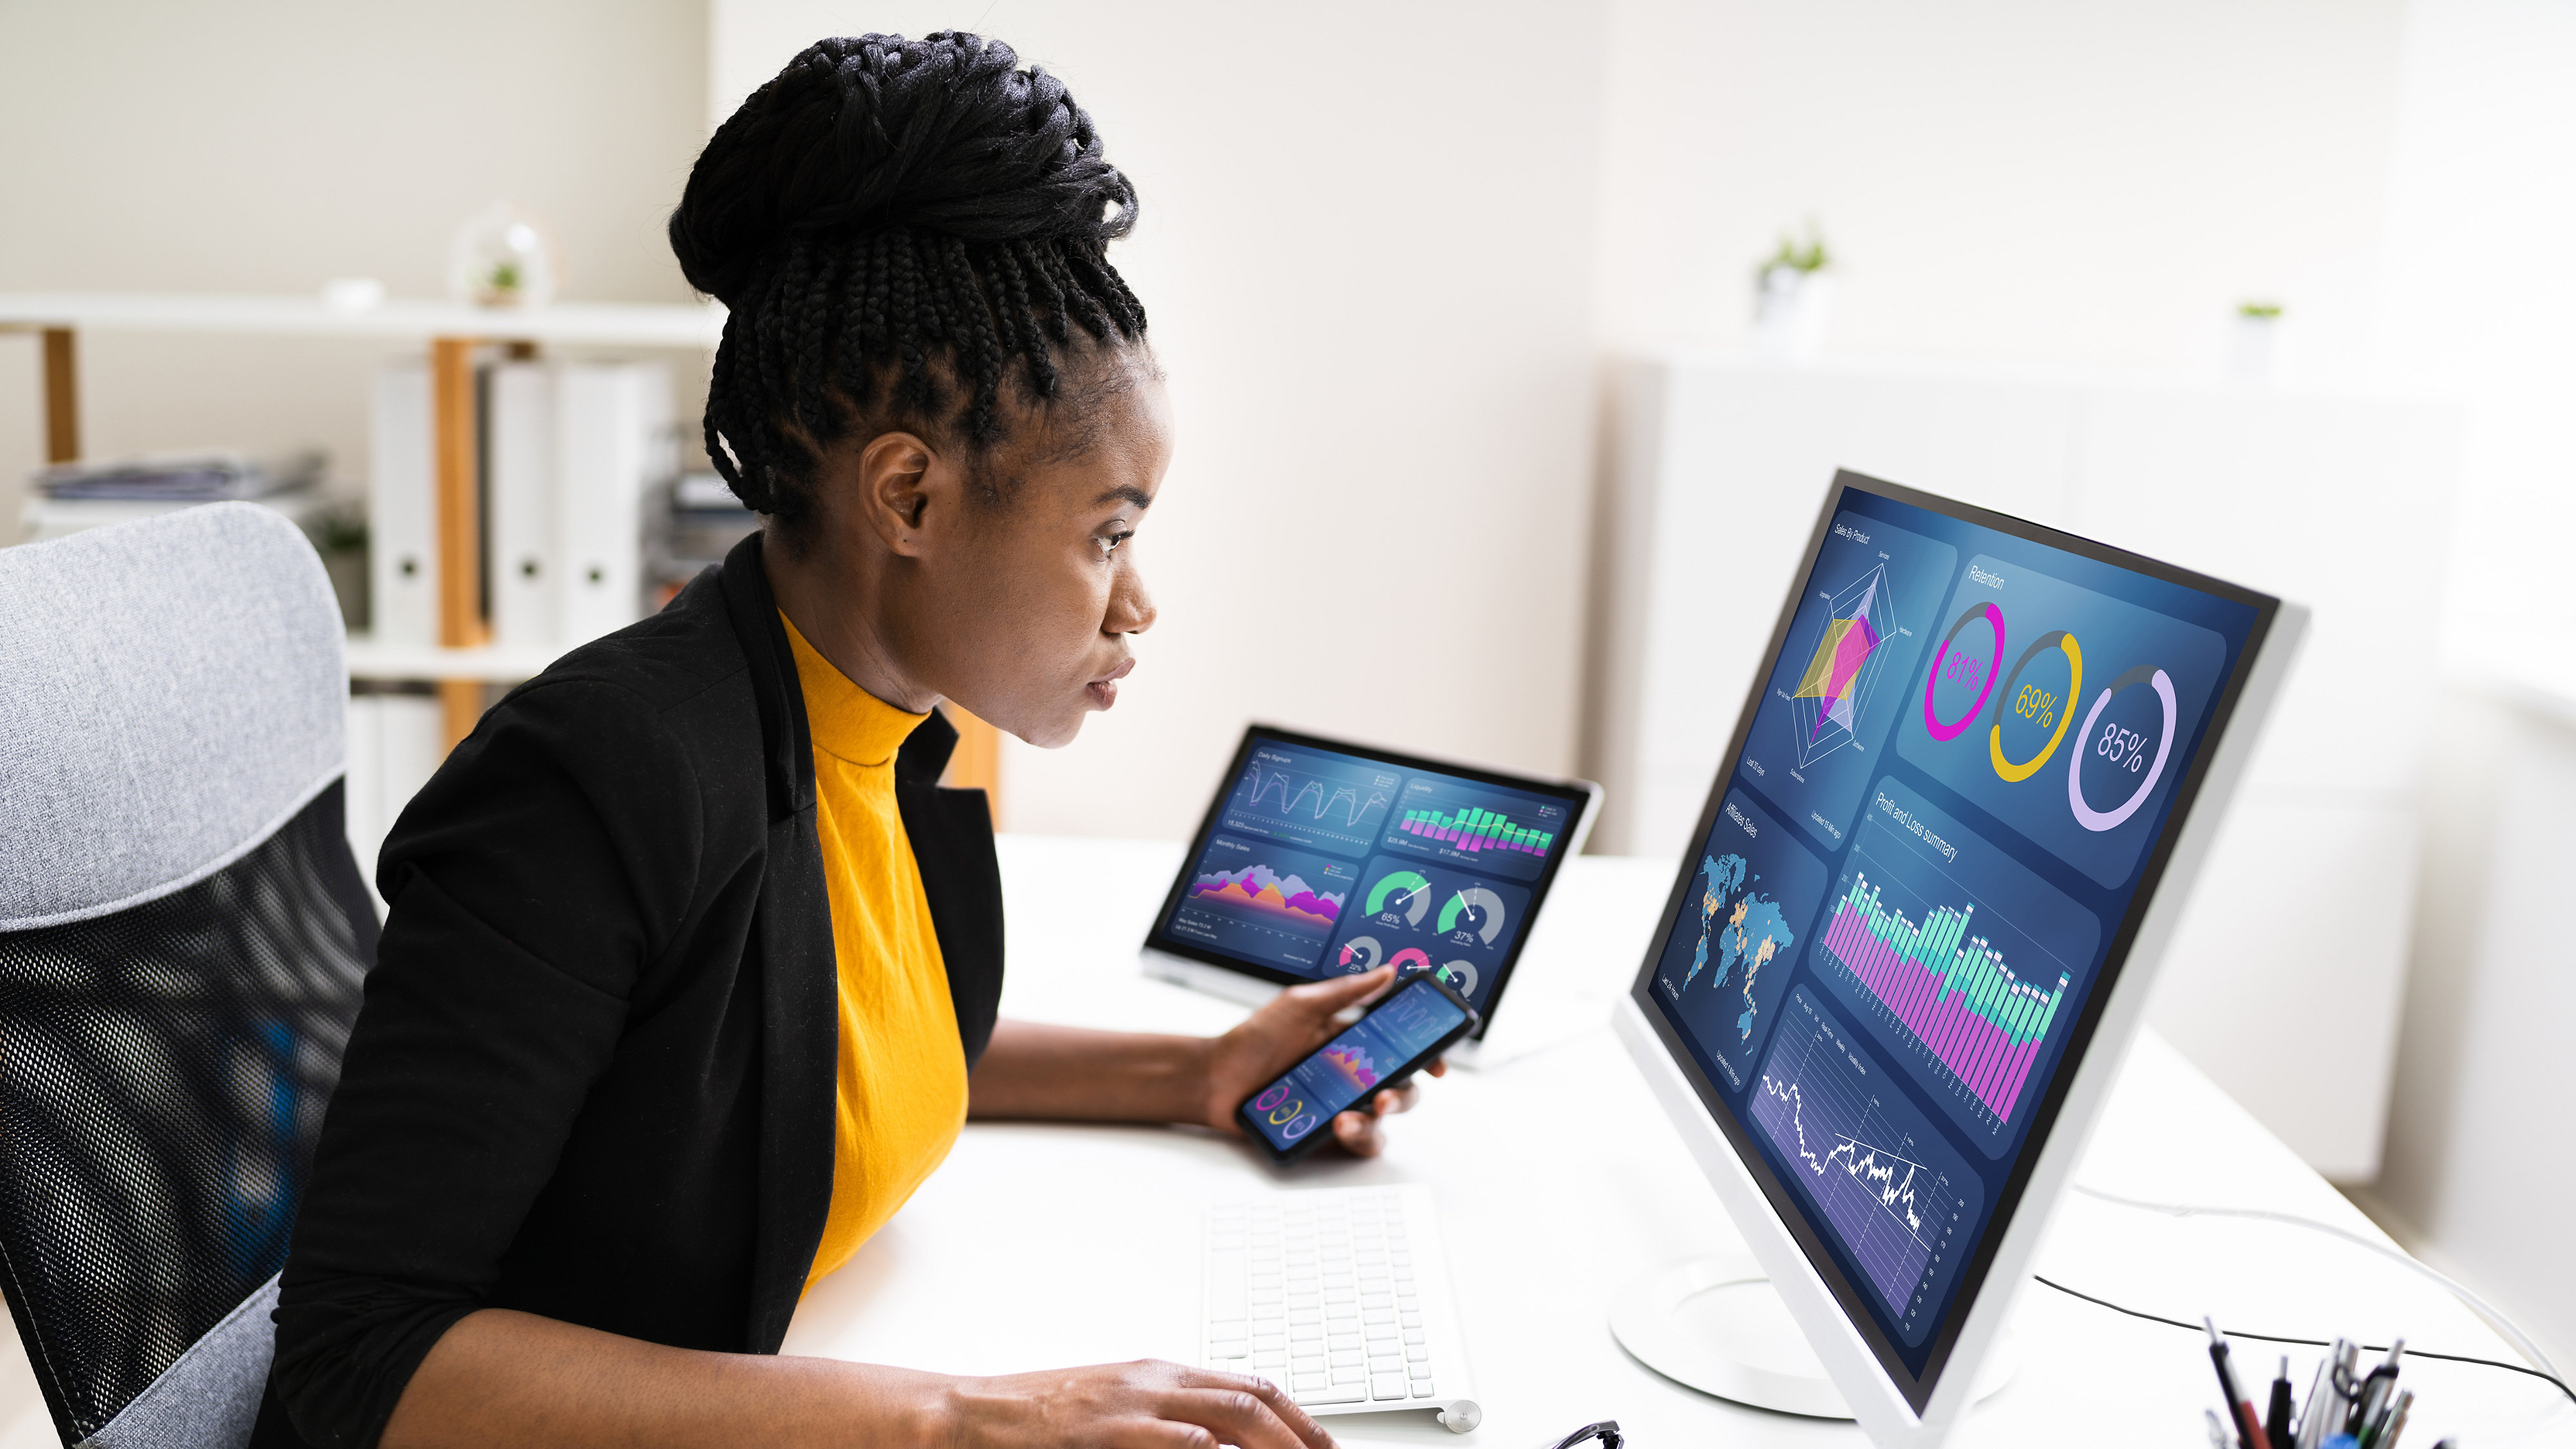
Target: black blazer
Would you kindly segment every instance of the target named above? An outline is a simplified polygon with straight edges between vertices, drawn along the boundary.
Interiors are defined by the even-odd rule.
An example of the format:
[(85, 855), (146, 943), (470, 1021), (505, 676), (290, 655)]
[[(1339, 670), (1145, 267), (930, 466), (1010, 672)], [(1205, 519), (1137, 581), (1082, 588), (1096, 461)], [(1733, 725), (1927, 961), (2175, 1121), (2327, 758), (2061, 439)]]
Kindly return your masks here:
[[(817, 836), (811, 747), (800, 688), (754, 535), (654, 617), (574, 652), (494, 707), (403, 813), (383, 848), (377, 882), (391, 910), (319, 1142), (282, 1279), (274, 1365), (255, 1445), (372, 1446), (419, 1361), (454, 1321), (482, 1307), (512, 1308), (668, 1345), (774, 1353), (796, 1306), (826, 1219), (833, 1175), (838, 1016), (835, 951)], [(984, 795), (935, 787), (956, 733), (935, 714), (899, 751), (897, 798), (928, 898), (970, 1067), (990, 1037), (1002, 976), (1002, 896)]]

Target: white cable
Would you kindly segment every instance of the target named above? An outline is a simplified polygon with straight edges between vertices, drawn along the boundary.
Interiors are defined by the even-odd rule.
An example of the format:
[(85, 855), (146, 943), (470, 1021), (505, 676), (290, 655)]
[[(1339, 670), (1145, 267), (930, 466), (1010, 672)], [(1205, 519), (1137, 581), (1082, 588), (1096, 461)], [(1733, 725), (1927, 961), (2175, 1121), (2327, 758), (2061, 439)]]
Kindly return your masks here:
[(2178, 1217), (2207, 1216), (2275, 1222), (2307, 1228), (2342, 1240), (2394, 1261), (2433, 1281), (2461, 1300), (2507, 1340), (2528, 1362), (2563, 1383), (2568, 1381), (2538, 1346), (2504, 1314), (2466, 1287), (2407, 1253), (2335, 1225), (2297, 1215), (2269, 1210), (2155, 1202), (2115, 1194), (2074, 1182), (2073, 1190), (2086, 1196), (2118, 1205)]

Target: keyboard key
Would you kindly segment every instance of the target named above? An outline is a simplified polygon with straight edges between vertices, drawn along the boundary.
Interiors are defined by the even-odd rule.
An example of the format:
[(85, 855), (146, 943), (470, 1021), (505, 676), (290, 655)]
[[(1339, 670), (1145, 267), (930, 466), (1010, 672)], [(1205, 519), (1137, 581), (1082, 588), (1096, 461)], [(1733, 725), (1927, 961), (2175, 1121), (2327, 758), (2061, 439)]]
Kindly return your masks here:
[(1370, 1324), (1384, 1324), (1394, 1322), (1396, 1312), (1391, 1308), (1382, 1309), (1371, 1308), (1363, 1311), (1363, 1322)]
[(1367, 1398), (1364, 1384), (1354, 1383), (1311, 1390), (1300, 1389), (1293, 1397), (1301, 1405), (1320, 1405), (1365, 1402)]
[(1324, 1335), (1320, 1324), (1297, 1324), (1292, 1326), (1286, 1336), (1293, 1341), (1308, 1342), (1320, 1342)]
[(1242, 1313), (1227, 1316), (1210, 1315), (1206, 1327), (1208, 1337), (1212, 1340), (1245, 1338), (1248, 1331), (1248, 1321)]
[(1436, 1397), (1433, 1381), (1428, 1379), (1417, 1379), (1412, 1382), (1412, 1395), (1417, 1398), (1427, 1398)]
[(1398, 1355), (1381, 1355), (1372, 1357), (1367, 1361), (1371, 1374), (1387, 1374), (1404, 1372), (1404, 1360)]
[(1373, 1342), (1392, 1342), (1398, 1339), (1400, 1331), (1392, 1322), (1370, 1324), (1364, 1331), (1364, 1336)]
[(1431, 1364), (1425, 1361), (1411, 1363), (1408, 1370), (1411, 1376), (1418, 1379), (1431, 1377)]
[(1408, 1343), (1405, 1350), (1407, 1358), (1417, 1363), (1427, 1365), (1423, 1371), (1427, 1372), (1428, 1351), (1427, 1346), (1419, 1341), (1418, 1337), (1409, 1335), (1414, 1341)]
[(1409, 1329), (1422, 1327), (1422, 1315), (1417, 1312), (1407, 1312), (1400, 1315), (1402, 1325)]
[(1210, 1342), (1208, 1352), (1211, 1359), (1238, 1359), (1247, 1358), (1249, 1354), (1248, 1344), (1241, 1340)]
[(1251, 1347), (1256, 1354), (1266, 1352), (1285, 1352), (1286, 1342), (1284, 1335), (1255, 1335), (1250, 1340)]
[(1376, 1375), (1371, 1381), (1371, 1397), (1376, 1400), (1390, 1400), (1410, 1397), (1409, 1383), (1403, 1375)]

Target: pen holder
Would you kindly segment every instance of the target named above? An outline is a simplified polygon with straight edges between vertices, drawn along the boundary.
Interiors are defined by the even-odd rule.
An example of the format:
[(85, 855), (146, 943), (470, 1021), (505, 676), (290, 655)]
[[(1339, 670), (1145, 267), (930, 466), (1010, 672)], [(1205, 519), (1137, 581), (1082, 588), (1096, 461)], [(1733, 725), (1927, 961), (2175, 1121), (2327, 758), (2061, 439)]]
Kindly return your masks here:
[(2206, 1427), (2212, 1449), (2397, 1449), (2412, 1408), (2414, 1393), (2397, 1385), (2404, 1344), (2402, 1337), (2386, 1347), (2384, 1360), (2364, 1368), (2362, 1354), (2380, 1351), (2339, 1338), (2316, 1366), (2305, 1397), (2296, 1394), (2289, 1355), (2280, 1356), (2279, 1371), (2263, 1397), (2256, 1397), (2256, 1385), (2239, 1377), (2229, 1343), (2211, 1319), (2204, 1319), (2209, 1335), (2209, 1351), (2219, 1382), (2222, 1408), (2206, 1413)]

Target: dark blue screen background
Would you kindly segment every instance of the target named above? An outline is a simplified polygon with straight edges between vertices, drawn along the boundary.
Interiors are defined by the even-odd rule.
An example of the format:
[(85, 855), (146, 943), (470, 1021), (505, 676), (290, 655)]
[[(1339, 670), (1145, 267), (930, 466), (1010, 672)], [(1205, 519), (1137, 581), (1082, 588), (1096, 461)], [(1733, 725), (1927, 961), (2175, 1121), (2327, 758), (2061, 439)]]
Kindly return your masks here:
[[(1647, 994), (1678, 1034), (1905, 1363), (1919, 1376), (1956, 1298), (1956, 1271), (1994, 1230), (1994, 1204), (2030, 1146), (2028, 1130), (2168, 820), (2175, 786), (2205, 744), (2209, 714), (2260, 616), (2256, 608), (1873, 494), (1846, 489), (1779, 656), (1771, 661), (1743, 753), (1726, 765), (1716, 824), (1687, 865), (1700, 873), (1665, 935)], [(1867, 679), (1818, 655), (1852, 630), (1855, 580), (1885, 570), (1868, 627), (1889, 658)], [(1780, 938), (1751, 995), (1719, 999), (1706, 985), (1734, 920), (1750, 931), (1731, 959), (1759, 953), (1761, 931)], [(1845, 718), (1816, 734), (1838, 678), (1849, 680)], [(1712, 964), (1684, 985), (1714, 919)], [(1978, 993), (1982, 1013), (1948, 1000), (1945, 985)], [(1837, 729), (1843, 748), (1816, 750)]]
[(1277, 1148), (1286, 1149), (1373, 1091), (1396, 1080), (1405, 1067), (1467, 1018), (1453, 1001), (1429, 986), (1408, 984), (1251, 1100), (1241, 1115)]
[[(1385, 963), (1437, 971), (1481, 1013), (1488, 1007), (1536, 906), (1541, 878), (1565, 852), (1581, 809), (1579, 800), (1532, 793), (1452, 774), (1267, 737), (1255, 739), (1155, 936), (1308, 979), (1361, 973)], [(1482, 822), (1485, 828), (1458, 830), (1459, 820)]]

